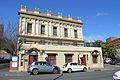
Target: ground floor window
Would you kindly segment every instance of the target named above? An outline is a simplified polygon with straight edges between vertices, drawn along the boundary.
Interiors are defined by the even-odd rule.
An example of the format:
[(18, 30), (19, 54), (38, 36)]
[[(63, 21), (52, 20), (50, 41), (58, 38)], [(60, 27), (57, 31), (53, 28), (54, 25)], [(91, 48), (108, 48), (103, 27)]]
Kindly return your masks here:
[(72, 61), (72, 55), (71, 54), (67, 55), (69, 54), (65, 55), (65, 63), (73, 62)]
[(93, 63), (98, 63), (97, 58), (99, 56), (93, 56)]
[(56, 55), (54, 54), (48, 54), (48, 59), (50, 63), (50, 64), (55, 65), (56, 65)]

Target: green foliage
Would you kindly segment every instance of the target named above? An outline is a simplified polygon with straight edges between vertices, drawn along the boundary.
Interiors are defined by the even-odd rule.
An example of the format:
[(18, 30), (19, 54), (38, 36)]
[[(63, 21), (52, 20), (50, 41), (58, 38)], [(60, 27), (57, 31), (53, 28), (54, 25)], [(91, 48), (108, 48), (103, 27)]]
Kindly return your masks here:
[(93, 43), (94, 45), (94, 47), (101, 47), (101, 46), (103, 42), (99, 40), (98, 40)]
[(120, 57), (116, 57), (116, 60), (120, 61)]
[(102, 49), (102, 52), (104, 57), (108, 57), (114, 59), (115, 59), (115, 55), (117, 54), (116, 48), (115, 50), (114, 45), (106, 42), (105, 42), (101, 45)]
[(98, 40), (94, 42), (94, 46), (97, 47), (101, 47), (102, 49), (103, 56), (106, 57), (110, 58), (115, 59), (115, 57), (117, 53), (117, 51), (114, 47), (114, 45), (107, 42), (103, 42), (103, 41)]

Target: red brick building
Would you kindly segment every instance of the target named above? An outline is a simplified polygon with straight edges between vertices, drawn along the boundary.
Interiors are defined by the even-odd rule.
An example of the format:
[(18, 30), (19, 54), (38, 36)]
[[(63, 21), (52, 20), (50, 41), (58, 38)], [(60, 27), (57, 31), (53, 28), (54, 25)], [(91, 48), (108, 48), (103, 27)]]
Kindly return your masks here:
[(114, 37), (109, 37), (111, 38), (107, 38), (106, 41), (109, 43), (114, 44), (116, 49), (118, 52), (119, 54), (120, 52), (120, 38)]

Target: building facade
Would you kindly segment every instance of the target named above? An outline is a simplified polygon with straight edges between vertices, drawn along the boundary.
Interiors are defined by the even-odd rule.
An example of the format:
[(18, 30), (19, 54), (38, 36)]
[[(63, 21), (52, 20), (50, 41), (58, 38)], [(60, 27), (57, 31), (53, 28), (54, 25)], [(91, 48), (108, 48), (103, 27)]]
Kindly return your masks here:
[(103, 63), (102, 52), (101, 48), (95, 47), (84, 47), (84, 42), (83, 38), (82, 29), (83, 22), (79, 19), (71, 18), (70, 16), (68, 17), (62, 16), (60, 12), (58, 15), (53, 14), (49, 12), (42, 12), (38, 10), (40, 9), (31, 10), (27, 9), (24, 7), (23, 9), (22, 7), (18, 13), (19, 15), (19, 29), (18, 34), (19, 32), (18, 41), (18, 55), (19, 59), (18, 64), (18, 70), (21, 71), (26, 71), (28, 67), (28, 65), (32, 63), (34, 61), (49, 61), (52, 65), (56, 65), (62, 67), (65, 63), (72, 62), (77, 62), (81, 64), (89, 66), (91, 68), (103, 68)]
[(2, 24), (0, 24), (0, 40), (2, 38), (4, 31), (4, 25)]
[(107, 42), (115, 45), (115, 47), (119, 54), (117, 55), (120, 56), (120, 38), (115, 37), (111, 37), (106, 39)]

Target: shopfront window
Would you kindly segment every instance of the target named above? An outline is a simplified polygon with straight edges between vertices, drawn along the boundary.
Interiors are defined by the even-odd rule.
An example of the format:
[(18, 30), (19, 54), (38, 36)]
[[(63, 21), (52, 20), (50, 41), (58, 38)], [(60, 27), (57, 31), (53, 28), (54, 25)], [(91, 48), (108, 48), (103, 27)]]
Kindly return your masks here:
[(56, 65), (56, 55), (54, 54), (48, 54), (48, 59), (50, 63), (50, 64), (55, 65)]
[(97, 58), (99, 56), (93, 56), (93, 63), (98, 63)]
[(93, 64), (94, 63), (98, 63), (98, 59), (99, 53), (97, 50), (94, 50), (92, 53)]
[(72, 55), (65, 55), (65, 63), (67, 63), (72, 62)]

